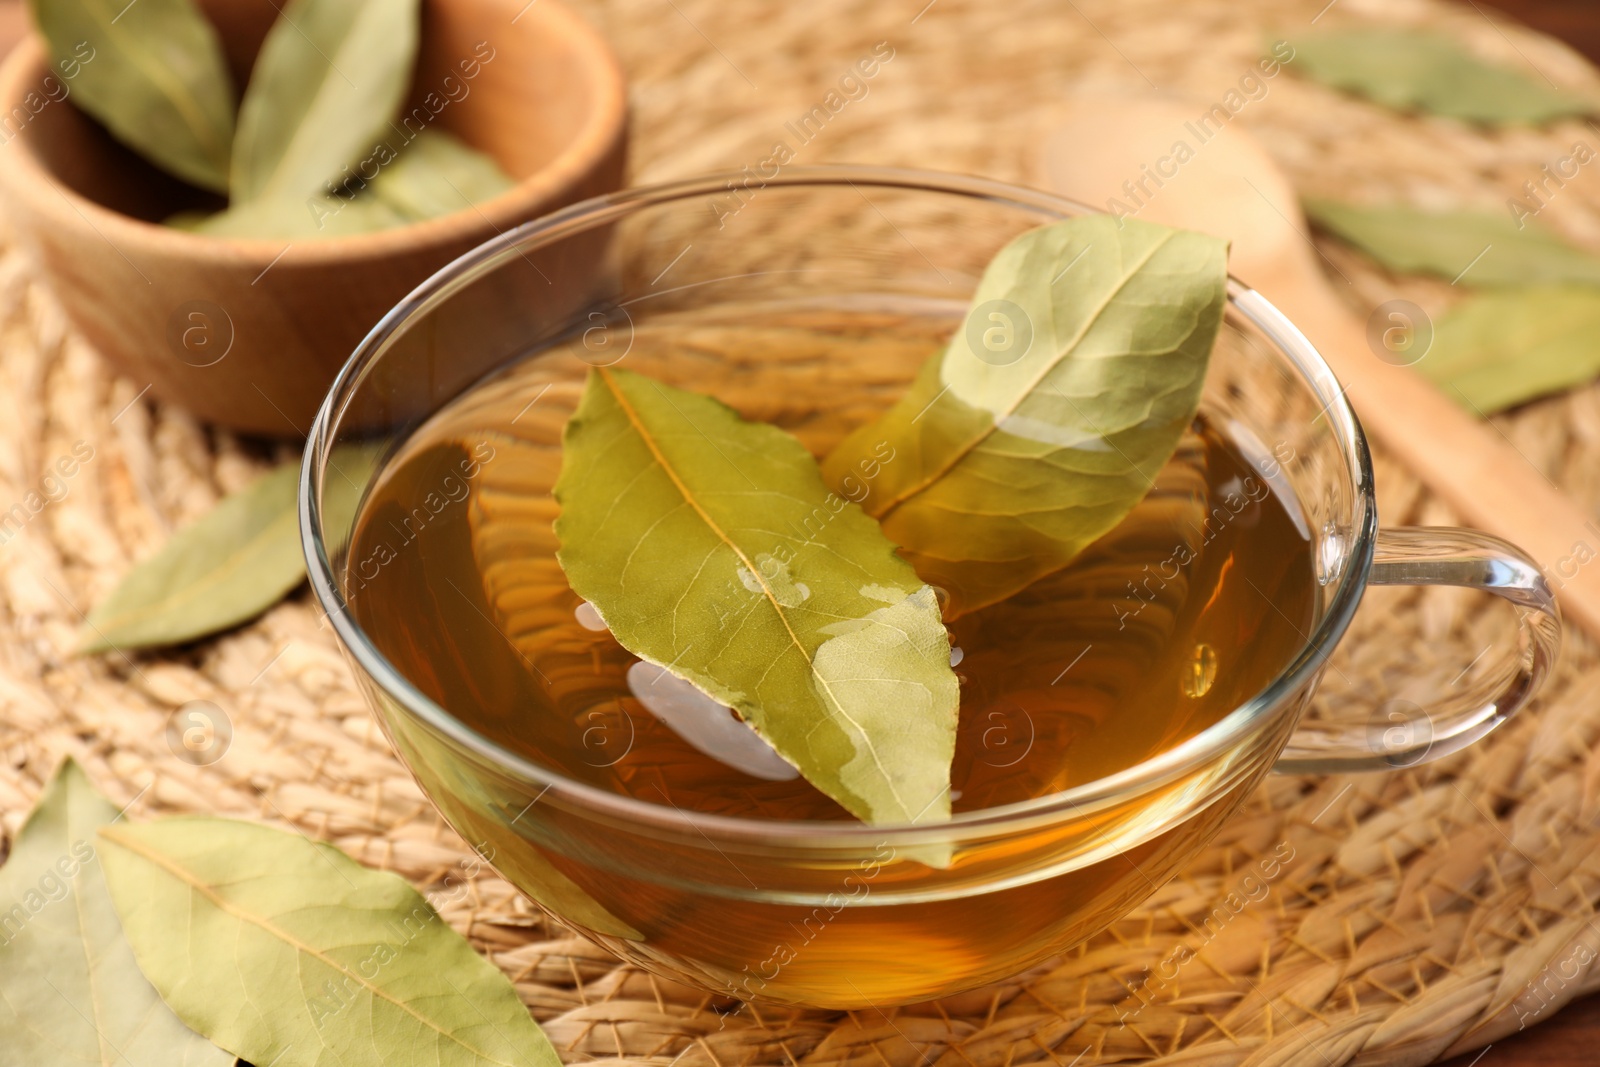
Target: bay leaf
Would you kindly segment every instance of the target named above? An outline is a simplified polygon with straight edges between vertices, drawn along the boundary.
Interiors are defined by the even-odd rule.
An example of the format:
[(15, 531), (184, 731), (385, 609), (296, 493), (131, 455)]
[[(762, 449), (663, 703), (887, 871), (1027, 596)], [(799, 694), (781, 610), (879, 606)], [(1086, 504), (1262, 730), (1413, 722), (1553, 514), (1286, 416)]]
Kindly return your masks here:
[(1294, 59), (1290, 68), (1325, 84), (1360, 95), (1395, 110), (1424, 112), (1484, 124), (1543, 123), (1562, 117), (1595, 114), (1597, 101), (1585, 95), (1554, 88), (1536, 77), (1480, 59), (1452, 37), (1425, 30), (1390, 27), (1370, 26), (1328, 30), (1293, 41)]
[[(295, 502), (301, 464), (296, 461), (282, 464), (247, 487), (226, 497), (209, 513), (179, 531), (153, 555), (135, 566), (105, 600), (92, 609), (80, 633), (79, 651), (89, 653), (180, 644), (233, 627), (255, 617), (279, 601), (306, 577)], [(325, 501), (329, 530), (347, 530), (376, 460), (376, 451), (366, 445), (342, 445), (331, 459)]]
[(290, 0), (265, 38), (240, 106), (232, 160), (233, 204), (256, 199), (293, 201), (322, 196), (346, 180), (345, 168), (355, 167), (382, 144), (410, 86), (419, 37), (419, 0)]
[(163, 225), (188, 232), (199, 232), (217, 212), (208, 212), (197, 210), (184, 210), (169, 216), (163, 220)]
[(1082, 549), (1114, 527), (1143, 497), (1194, 418), (1226, 299), (1226, 242), (1137, 220), (1096, 215), (1066, 220), (1023, 233), (1000, 251), (981, 278), (966, 321), (943, 351), (928, 361), (906, 394), (878, 421), (858, 428), (823, 461), (824, 477), (841, 493), (871, 482), (861, 502), (924, 579), (945, 590), (947, 619), (999, 601), (1070, 562)]
[(111, 894), (140, 967), (178, 1016), (230, 1052), (253, 1063), (287, 1067), (325, 1067), (331, 1063), (467, 1067), (559, 1067), (559, 1058), (505, 976), (444, 922), (422, 896), (397, 875), (367, 869), (330, 845), (258, 824), (210, 817), (175, 817), (140, 825), (118, 825), (101, 831), (101, 851)]
[(425, 130), (378, 171), (377, 177), (364, 185), (358, 179), (350, 184), (351, 191), (304, 198), (273, 197), (246, 201), (206, 217), (184, 212), (165, 221), (167, 225), (208, 235), (260, 239), (295, 239), (343, 236), (374, 232), (463, 210), (511, 188), (515, 183), (501, 171), (493, 159), (442, 131)]
[(191, 0), (140, 0), (135, 4), (120, 0), (28, 0), (34, 22), (44, 39), (53, 65), (67, 84), (72, 102), (99, 121), (118, 139), (159, 167), (196, 186), (218, 192), (227, 192), (236, 98), (218, 34)]
[(934, 592), (901, 560), (871, 518), (826, 488), (814, 459), (795, 438), (773, 426), (749, 423), (716, 400), (617, 369), (594, 369), (564, 434), (562, 468), (556, 485), (558, 558), (574, 591), (593, 605), (618, 641), (632, 653), (685, 679), (744, 718), (815, 786), (864, 821), (881, 824), (947, 820), (959, 692)]
[(1572, 245), (1535, 221), (1525, 221), (1521, 229), (1509, 213), (1470, 211), (1428, 212), (1401, 205), (1360, 206), (1325, 200), (1307, 200), (1303, 207), (1316, 224), (1349, 242), (1393, 272), (1430, 274), (1468, 286), (1519, 286), (1548, 283), (1575, 283), (1600, 285), (1600, 257)]
[(515, 184), (489, 155), (472, 148), (452, 135), (440, 130), (426, 129), (399, 151), (394, 161), (384, 166), (371, 184), (370, 192), (408, 220), (422, 220), (441, 216), (465, 209), (492, 198), (509, 189)]
[(18, 835), (0, 877), (0, 921), (0, 1061), (32, 1067), (64, 1067), (89, 1063), (135, 1067), (231, 1067), (235, 1058), (187, 1028), (165, 1004), (140, 971), (114, 909), (98, 853), (96, 831), (118, 819), (118, 809), (97, 793), (82, 770), (70, 759), (62, 764)]
[(367, 234), (460, 211), (501, 194), (515, 184), (493, 159), (441, 130), (425, 130), (380, 170), (372, 182), (350, 182), (350, 192), (306, 198), (273, 197), (247, 201), (205, 217), (181, 212), (166, 220), (166, 225), (216, 237), (269, 238), (275, 240)]
[(295, 240), (347, 236), (378, 231), (406, 225), (411, 220), (368, 191), (352, 195), (325, 195), (299, 199), (276, 198), (247, 201), (201, 218), (183, 214), (166, 219), (167, 225), (205, 235), (246, 239)]
[(1588, 382), (1600, 375), (1600, 290), (1580, 285), (1505, 290), (1475, 295), (1454, 307), (1436, 323), (1432, 346), (1415, 368), (1475, 413), (1486, 415)]

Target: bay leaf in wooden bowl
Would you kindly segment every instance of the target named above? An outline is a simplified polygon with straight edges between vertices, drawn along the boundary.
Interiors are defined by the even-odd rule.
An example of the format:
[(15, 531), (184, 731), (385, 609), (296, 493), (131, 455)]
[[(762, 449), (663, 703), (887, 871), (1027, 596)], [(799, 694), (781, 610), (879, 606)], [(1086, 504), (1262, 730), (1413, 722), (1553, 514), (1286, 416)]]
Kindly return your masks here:
[[(505, 192), (452, 213), (391, 229), (334, 237), (247, 239), (190, 233), (162, 224), (176, 213), (218, 210), (223, 200), (155, 168), (72, 103), (72, 79), (49, 63), (40, 39), (26, 39), (0, 67), (0, 207), (78, 330), (130, 380), (208, 421), (247, 433), (303, 436), (334, 374), (377, 320), (430, 274), (464, 252), (529, 219), (621, 186), (625, 162), (626, 90), (620, 67), (604, 41), (579, 16), (552, 0), (423, 0), (419, 51), (411, 92), (394, 128), (441, 130), (491, 157), (515, 183)], [(242, 84), (278, 11), (272, 0), (211, 0), (200, 5), (217, 30), (236, 85)], [(584, 303), (589, 280), (568, 262), (557, 273), (530, 262), (525, 300), (576, 307)]]

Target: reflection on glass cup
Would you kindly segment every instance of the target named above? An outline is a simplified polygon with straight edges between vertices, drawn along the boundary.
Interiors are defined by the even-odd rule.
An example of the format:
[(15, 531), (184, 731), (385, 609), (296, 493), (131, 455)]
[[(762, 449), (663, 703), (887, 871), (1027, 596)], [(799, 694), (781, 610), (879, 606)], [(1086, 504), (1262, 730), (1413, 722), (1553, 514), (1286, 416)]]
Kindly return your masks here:
[[(746, 308), (773, 321), (822, 307), (893, 332), (922, 313), (955, 327), (987, 260), (1018, 232), (1088, 209), (1036, 191), (942, 174), (855, 168), (790, 169), (757, 189), (716, 178), (641, 189), (586, 202), (510, 232), (442, 270), (381, 322), (347, 364), (316, 421), (301, 487), (301, 524), (312, 582), (392, 743), (461, 837), (491, 847), (496, 868), (552, 915), (639, 966), (739, 999), (842, 1008), (921, 1001), (1010, 976), (1075, 945), (1135, 907), (1196, 854), (1268, 771), (1324, 772), (1408, 767), (1472, 744), (1525, 705), (1547, 674), (1560, 640), (1555, 605), (1536, 565), (1511, 545), (1462, 529), (1378, 529), (1369, 456), (1359, 426), (1326, 366), (1292, 325), (1253, 291), (1232, 282), (1223, 330), (1212, 357), (1201, 415), (1247, 455), (1300, 532), (1285, 552), (1305, 552), (1302, 622), (1285, 617), (1258, 683), (1237, 692), (1239, 651), (1225, 633), (1194, 642), (1173, 659), (1169, 699), (1213, 708), (1192, 730), (1151, 731), (1151, 749), (1094, 777), (992, 807), (973, 794), (948, 823), (899, 827), (711, 813), (614, 791), (605, 778), (649, 748), (637, 722), (601, 699), (572, 719), (573, 751), (564, 763), (536, 757), (517, 734), (543, 708), (492, 678), (466, 671), (447, 701), (437, 679), (461, 646), (427, 610), (409, 612), (409, 645), (360, 599), (418, 562), (419, 551), (370, 552), (350, 528), (328, 528), (320, 497), (340, 443), (378, 438), (393, 454), (478, 384), (539, 358), (552, 386), (579, 384), (589, 367), (616, 364), (705, 392), (735, 380), (751, 404), (781, 405), (792, 386), (781, 361), (699, 342), (694, 361), (664, 359), (658, 338), (735, 334)], [(1519, 608), (1519, 639), (1500, 664), (1389, 716), (1370, 705), (1346, 722), (1299, 719), (1368, 585), (1458, 585), (1490, 591)], [(1101, 684), (1090, 651), (1027, 668), (1038, 680), (962, 711), (972, 780), (997, 781), (1031, 767), (1068, 727), (1037, 710), (1044, 695)], [(875, 388), (891, 399), (916, 370), (910, 359), (856, 366), (825, 406), (845, 409)], [(1037, 339), (998, 307), (974, 348), (1004, 365)], [(506, 449), (559, 446), (559, 418), (542, 430), (502, 427), (464, 472)], [(1155, 626), (1165, 606), (1140, 599), (1093, 623), (1104, 634)], [(486, 641), (524, 639), (493, 604), (474, 604)], [(482, 522), (492, 503), (471, 495), (460, 504), (462, 523)], [(984, 651), (967, 641), (959, 672), (978, 672)], [(530, 390), (527, 410), (559, 401)], [(537, 626), (517, 649), (540, 649)], [(737, 195), (737, 218), (716, 208)]]

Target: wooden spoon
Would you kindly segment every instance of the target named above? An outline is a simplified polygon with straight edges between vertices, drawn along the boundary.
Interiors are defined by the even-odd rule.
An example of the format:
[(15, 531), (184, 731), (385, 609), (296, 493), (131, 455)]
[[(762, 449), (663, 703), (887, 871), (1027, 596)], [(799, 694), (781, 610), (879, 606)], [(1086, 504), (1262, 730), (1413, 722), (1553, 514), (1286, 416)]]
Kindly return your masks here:
[(1230, 270), (1258, 290), (1303, 331), (1330, 365), (1365, 427), (1469, 524), (1519, 545), (1537, 561), (1567, 613), (1593, 636), (1600, 637), (1600, 566), (1584, 566), (1600, 556), (1600, 524), (1559, 490), (1492, 425), (1473, 417), (1414, 370), (1379, 358), (1362, 325), (1331, 289), (1290, 182), (1256, 140), (1234, 126), (1198, 125), (1206, 106), (1172, 98), (1083, 97), (1048, 143), (1040, 161), (1040, 185), (1098, 208), (1132, 212), (1133, 216), (1231, 239)]

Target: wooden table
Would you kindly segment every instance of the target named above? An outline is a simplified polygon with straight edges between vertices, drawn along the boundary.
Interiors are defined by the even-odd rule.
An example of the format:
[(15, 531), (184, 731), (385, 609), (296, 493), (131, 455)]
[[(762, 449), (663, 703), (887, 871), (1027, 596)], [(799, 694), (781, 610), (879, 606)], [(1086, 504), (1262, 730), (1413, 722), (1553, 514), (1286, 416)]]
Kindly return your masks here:
[(1440, 1067), (1533, 1067), (1591, 1067), (1600, 1062), (1600, 994), (1573, 1003), (1551, 1018), (1477, 1052), (1446, 1061)]
[[(1592, 0), (1496, 0), (1493, 7), (1547, 34), (1562, 39), (1600, 65), (1600, 6)], [(1474, 5), (1483, 10), (1486, 5)]]

